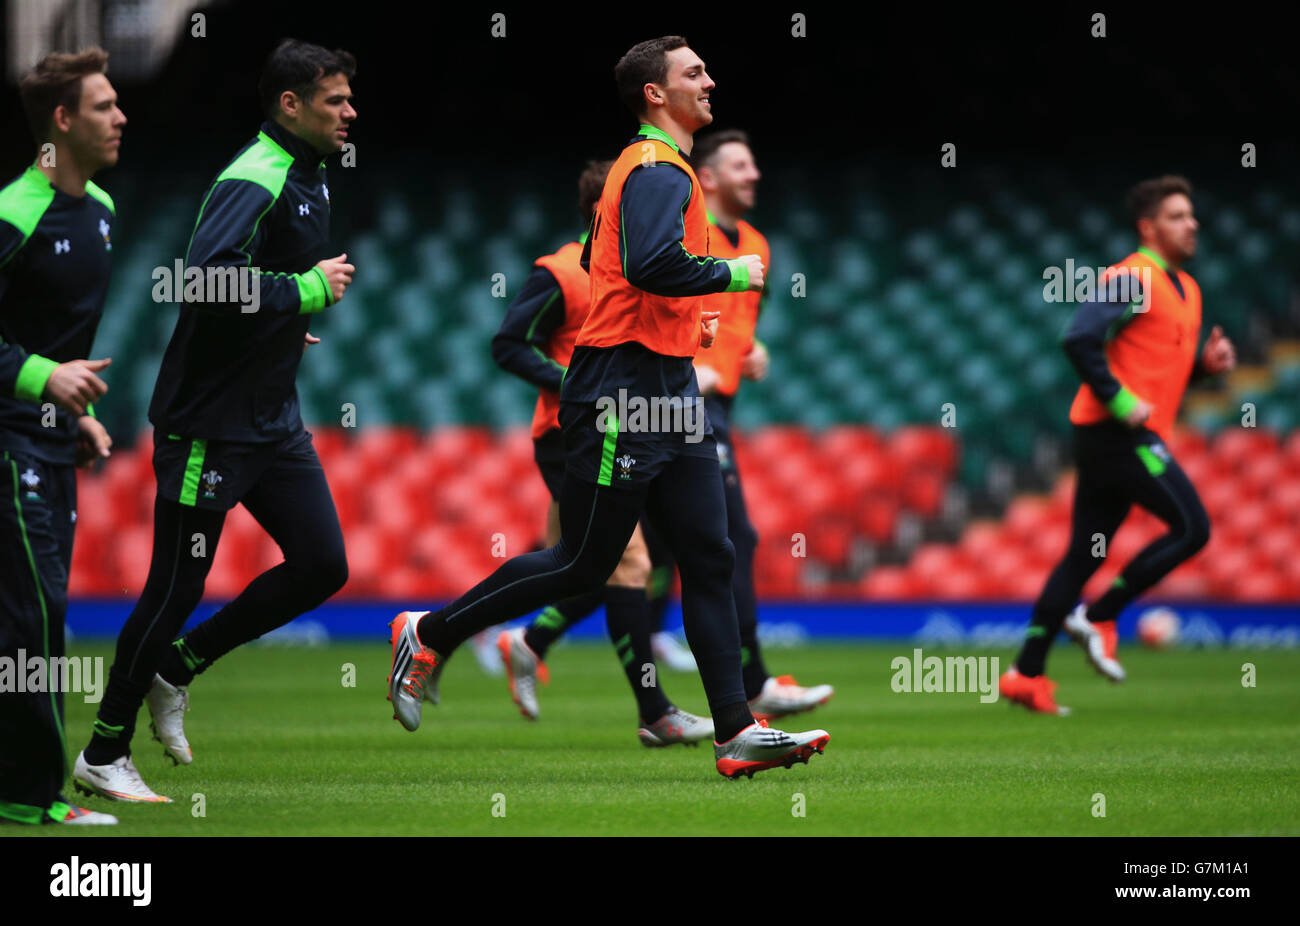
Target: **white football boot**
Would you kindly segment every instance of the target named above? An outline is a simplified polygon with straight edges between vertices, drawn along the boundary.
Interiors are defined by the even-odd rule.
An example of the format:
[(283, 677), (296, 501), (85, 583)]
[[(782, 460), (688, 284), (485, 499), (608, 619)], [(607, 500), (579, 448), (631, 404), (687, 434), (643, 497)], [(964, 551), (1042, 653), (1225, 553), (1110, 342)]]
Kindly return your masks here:
[(549, 671), (545, 664), (524, 641), (525, 628), (519, 627), (511, 630), (502, 631), (497, 638), (497, 643), (506, 671), (511, 696), (524, 718), (536, 720), (541, 712), (537, 698), (537, 685), (539, 680), (544, 684), (549, 684)]
[(697, 662), (690, 649), (684, 646), (671, 634), (664, 632), (660, 632), (651, 635), (652, 653), (656, 660), (666, 665), (674, 671), (694, 673), (698, 671)]
[(1088, 661), (1097, 672), (1113, 682), (1123, 682), (1127, 676), (1118, 660), (1107, 657), (1105, 641), (1101, 632), (1086, 618), (1086, 606), (1080, 603), (1065, 619), (1063, 627), (1069, 636), (1083, 648)]
[(60, 819), (53, 819), (54, 807), (47, 811), (49, 822), (70, 825), (118, 825), (118, 818), (110, 814), (90, 810), (73, 805), (64, 804), (67, 813)]
[(146, 700), (151, 717), (151, 728), (154, 734), (153, 739), (164, 746), (164, 754), (177, 765), (189, 765), (193, 760), (193, 754), (183, 731), (183, 714), (190, 708), (188, 686), (173, 686), (156, 673)]
[(759, 694), (749, 702), (750, 709), (756, 720), (769, 720), (788, 715), (808, 711), (826, 702), (834, 693), (833, 687), (829, 685), (806, 687), (799, 686), (790, 674), (778, 677), (768, 676)]
[(477, 633), (471, 638), (471, 644), (480, 669), (487, 675), (491, 677), (501, 677), (506, 671), (496, 641), (499, 634), (504, 628), (500, 625), (495, 625)]
[(637, 734), (642, 744), (648, 747), (664, 747), (679, 743), (693, 746), (712, 739), (715, 733), (714, 725), (711, 719), (694, 715), (674, 706), (654, 723), (640, 727)]
[(432, 702), (437, 703), (437, 685), (445, 659), (419, 641), (417, 631), (418, 623), (431, 612), (402, 611), (390, 624), (393, 654), (389, 677), (387, 698), (393, 703), (394, 717), (409, 731), (415, 731), (420, 723), (425, 691), (432, 687)]
[(792, 734), (767, 727), (766, 721), (760, 721), (746, 727), (726, 743), (715, 743), (716, 769), (725, 777), (735, 779), (744, 774), (751, 778), (755, 772), (778, 767), (789, 768), (797, 762), (807, 763), (813, 753), (822, 753), (830, 739), (829, 733), (821, 729)]
[(74, 769), (74, 785), (77, 791), (86, 794), (96, 794), (107, 799), (128, 802), (155, 803), (171, 803), (171, 798), (156, 793), (144, 782), (129, 756), (123, 756), (108, 765), (93, 766), (88, 764), (83, 751), (78, 755)]

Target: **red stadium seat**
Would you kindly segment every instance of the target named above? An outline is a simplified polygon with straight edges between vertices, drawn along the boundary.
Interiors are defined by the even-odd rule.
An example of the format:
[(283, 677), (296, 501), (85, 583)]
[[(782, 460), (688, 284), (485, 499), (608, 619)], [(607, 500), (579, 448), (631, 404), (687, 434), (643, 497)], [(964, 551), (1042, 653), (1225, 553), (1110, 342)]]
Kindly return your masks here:
[(888, 450), (904, 471), (920, 466), (938, 467), (944, 473), (950, 473), (956, 464), (956, 446), (949, 429), (924, 426), (905, 426), (899, 428), (887, 437), (886, 444)]
[(1181, 464), (1185, 464), (1186, 460), (1203, 456), (1208, 452), (1210, 444), (1204, 433), (1198, 430), (1187, 428), (1176, 428), (1168, 445), (1169, 449), (1173, 455)]
[(960, 547), (974, 563), (983, 561), (995, 552), (1004, 549), (1008, 546), (1001, 525), (994, 520), (982, 520), (969, 523), (961, 538)]
[(1251, 458), (1264, 455), (1276, 455), (1279, 448), (1277, 435), (1270, 431), (1257, 428), (1249, 428), (1227, 427), (1215, 437), (1212, 449), (1214, 456), (1236, 470)]
[(895, 537), (900, 512), (899, 501), (895, 495), (873, 494), (865, 497), (858, 504), (857, 522), (861, 531), (871, 540), (882, 545), (891, 542)]
[(933, 518), (939, 514), (946, 493), (947, 479), (939, 470), (928, 468), (915, 468), (908, 471), (903, 481), (902, 490), (905, 505), (926, 518)]
[(1077, 474), (1073, 471), (1069, 471), (1058, 478), (1054, 485), (1051, 493), (1050, 502), (1053, 510), (1070, 512), (1072, 510), (1077, 482)]
[(884, 446), (878, 434), (870, 428), (859, 426), (834, 426), (823, 431), (816, 442), (816, 451), (824, 457), (846, 465), (859, 457), (881, 455), (884, 451)]
[(853, 524), (846, 516), (831, 514), (822, 516), (814, 523), (814, 527), (808, 536), (809, 543), (808, 548), (809, 556), (819, 560), (835, 568), (840, 568), (846, 565), (854, 536)]
[(1212, 582), (1204, 576), (1181, 568), (1167, 576), (1151, 590), (1151, 595), (1155, 597), (1191, 601), (1203, 601), (1211, 595)]
[(924, 584), (905, 568), (897, 566), (881, 566), (870, 571), (860, 582), (858, 588), (863, 597), (869, 600), (885, 600), (924, 598)]
[(1022, 540), (1035, 538), (1052, 517), (1051, 505), (1043, 496), (1024, 495), (1017, 498), (1009, 505), (1004, 518), (1004, 523), (1011, 535)]

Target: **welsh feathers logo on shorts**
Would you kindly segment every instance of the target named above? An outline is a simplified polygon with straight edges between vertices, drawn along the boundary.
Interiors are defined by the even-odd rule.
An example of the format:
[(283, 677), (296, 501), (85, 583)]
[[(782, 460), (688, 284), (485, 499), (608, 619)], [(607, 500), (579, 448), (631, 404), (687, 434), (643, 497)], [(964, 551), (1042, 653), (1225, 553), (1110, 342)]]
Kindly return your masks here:
[(630, 473), (631, 467), (635, 464), (636, 460), (626, 453), (616, 459), (620, 467), (620, 478), (625, 479), (630, 479)]
[(215, 469), (209, 471), (201, 476), (201, 481), (204, 486), (203, 497), (211, 499), (215, 499), (215, 493), (216, 487), (222, 482), (222, 478)]
[(39, 493), (41, 482), (39, 475), (30, 467), (20, 476), (20, 480), (27, 493), (27, 498), (32, 499), (40, 498)]

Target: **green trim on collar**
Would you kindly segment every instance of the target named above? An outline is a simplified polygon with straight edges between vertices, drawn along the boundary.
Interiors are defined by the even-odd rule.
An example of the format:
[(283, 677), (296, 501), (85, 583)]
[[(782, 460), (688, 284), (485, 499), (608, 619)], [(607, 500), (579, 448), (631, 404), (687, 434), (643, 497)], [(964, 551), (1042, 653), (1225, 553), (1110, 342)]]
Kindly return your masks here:
[(1138, 247), (1138, 253), (1143, 254), (1149, 258), (1162, 270), (1168, 272), (1169, 268), (1167, 262), (1159, 254), (1145, 246)]
[[(0, 190), (0, 218), (17, 228), (23, 237), (24, 246), (42, 217), (54, 199), (55, 189), (44, 174), (33, 163), (20, 176)], [(3, 262), (10, 260), (23, 245), (19, 245)]]
[(91, 181), (87, 180), (85, 192), (97, 200), (107, 208), (109, 212), (115, 215), (115, 205), (110, 195), (105, 191)]
[(584, 230), (581, 234), (577, 240), (577, 243), (585, 245), (587, 241), (589, 236), (589, 230)]
[(664, 131), (654, 126), (642, 123), (639, 128), (638, 135), (642, 135), (657, 139), (668, 145), (675, 151), (680, 153), (680, 149), (677, 143)]
[(718, 225), (716, 218), (712, 212), (706, 208), (706, 219), (710, 224), (714, 225)]
[[(269, 191), (273, 201), (278, 199), (285, 183), (287, 174), (294, 157), (264, 132), (259, 131), (256, 143), (249, 147), (219, 174), (213, 186), (225, 180), (243, 180), (258, 184)], [(202, 206), (206, 206), (206, 198)]]

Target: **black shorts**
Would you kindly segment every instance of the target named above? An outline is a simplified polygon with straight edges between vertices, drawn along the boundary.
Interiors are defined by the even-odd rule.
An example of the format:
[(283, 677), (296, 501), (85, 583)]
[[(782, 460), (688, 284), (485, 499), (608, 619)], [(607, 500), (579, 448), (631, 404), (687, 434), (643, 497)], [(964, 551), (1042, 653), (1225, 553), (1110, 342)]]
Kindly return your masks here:
[(607, 348), (579, 347), (575, 349), (562, 386), (559, 422), (564, 435), (567, 475), (585, 482), (621, 488), (643, 489), (677, 456), (716, 458), (717, 450), (691, 358), (661, 355), (634, 341)]
[(305, 460), (317, 460), (310, 432), (302, 430), (279, 441), (255, 443), (183, 438), (154, 431), (155, 448), (153, 462), (159, 497), (187, 506), (210, 510), (227, 511), (236, 506), (273, 462), (298, 455)]
[(619, 488), (642, 488), (654, 480), (668, 463), (679, 456), (717, 458), (716, 442), (708, 426), (702, 400), (697, 399), (694, 405), (680, 415), (669, 410), (668, 415), (679, 423), (670, 421), (666, 430), (641, 420), (634, 411), (628, 421), (621, 421), (611, 407), (574, 403), (561, 403), (559, 414), (566, 450), (566, 476), (591, 483)]
[(553, 499), (558, 502), (565, 472), (565, 451), (563, 434), (560, 428), (553, 428), (534, 440), (534, 457), (544, 482)]

